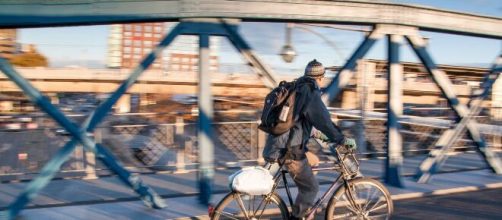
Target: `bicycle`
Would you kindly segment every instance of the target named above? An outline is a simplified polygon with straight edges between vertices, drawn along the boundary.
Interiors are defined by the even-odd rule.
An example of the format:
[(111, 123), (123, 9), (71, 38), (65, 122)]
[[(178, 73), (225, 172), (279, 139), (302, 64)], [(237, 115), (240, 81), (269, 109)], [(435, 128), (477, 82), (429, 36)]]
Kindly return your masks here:
[[(330, 147), (331, 153), (336, 156), (331, 159), (334, 161), (334, 167), (330, 168), (314, 168), (313, 171), (330, 170), (334, 170), (340, 173), (336, 179), (328, 189), (314, 204), (307, 212), (304, 219), (313, 219), (317, 211), (321, 209), (325, 201), (330, 198), (326, 208), (325, 215), (325, 220), (338, 219), (389, 219), (393, 211), (393, 204), (388, 191), (381, 183), (373, 179), (363, 177), (359, 177), (359, 164), (354, 151), (342, 146), (340, 147)], [(281, 181), (284, 182), (284, 188), (286, 192), (290, 206), (294, 203), (286, 176), (287, 170), (283, 169), (283, 163), (279, 163), (279, 170), (274, 176), (274, 184), (271, 192), (265, 195), (255, 196), (248, 195), (233, 191), (226, 195), (209, 214), (211, 218), (215, 220), (224, 219), (244, 219), (248, 220), (265, 219), (288, 219), (290, 216), (290, 212), (285, 202), (277, 193), (278, 187)]]

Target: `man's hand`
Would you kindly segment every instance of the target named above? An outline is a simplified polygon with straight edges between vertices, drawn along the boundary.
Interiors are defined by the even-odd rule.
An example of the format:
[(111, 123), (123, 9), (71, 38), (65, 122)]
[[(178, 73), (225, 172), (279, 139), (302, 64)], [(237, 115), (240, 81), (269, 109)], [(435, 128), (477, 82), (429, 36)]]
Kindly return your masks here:
[(348, 149), (354, 150), (357, 149), (357, 145), (354, 139), (350, 138), (345, 138), (344, 142), (343, 144), (348, 147)]
[(325, 142), (329, 142), (329, 138), (324, 134), (320, 131), (318, 130), (314, 130), (313, 133), (312, 137), (313, 137), (320, 140)]

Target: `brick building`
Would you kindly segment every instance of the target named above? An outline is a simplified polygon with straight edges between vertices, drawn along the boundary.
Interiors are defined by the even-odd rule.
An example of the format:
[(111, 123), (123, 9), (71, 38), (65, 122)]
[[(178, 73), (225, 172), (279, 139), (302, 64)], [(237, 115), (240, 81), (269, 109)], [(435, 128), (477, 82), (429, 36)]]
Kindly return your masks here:
[[(156, 45), (165, 31), (165, 27), (163, 23), (136, 23), (134, 24), (126, 24), (112, 25), (109, 38), (108, 61), (108, 67), (113, 68), (134, 68), (144, 56), (150, 52), (152, 48)], [(150, 67), (156, 69), (162, 69), (161, 60), (158, 60)]]
[[(176, 23), (137, 23), (135, 24), (119, 24), (111, 26), (108, 45), (108, 55), (107, 66), (110, 68), (134, 68), (142, 59), (161, 39)], [(196, 72), (198, 69), (198, 36), (178, 36), (155, 62), (150, 68), (155, 69), (161, 69), (167, 72)], [(210, 43), (210, 68), (213, 72), (218, 70), (218, 58), (217, 53), (219, 46), (219, 39), (211, 36)]]
[(6, 58), (9, 59), (17, 52), (17, 46), (16, 42), (17, 38), (17, 30), (15, 29), (0, 29), (0, 57)]

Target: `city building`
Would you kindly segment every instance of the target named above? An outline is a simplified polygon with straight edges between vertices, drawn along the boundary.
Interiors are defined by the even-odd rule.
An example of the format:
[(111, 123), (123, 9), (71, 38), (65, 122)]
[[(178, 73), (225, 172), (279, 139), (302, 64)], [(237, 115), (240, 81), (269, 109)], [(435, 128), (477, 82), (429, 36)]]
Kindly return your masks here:
[[(168, 72), (194, 72), (198, 71), (199, 57), (199, 43), (198, 36), (188, 35), (184, 35), (182, 36), (178, 36), (173, 42), (167, 49), (164, 54), (164, 60), (167, 64), (166, 68)], [(218, 37), (210, 37), (210, 70), (217, 72), (219, 66), (218, 57), (219, 43), (220, 41)], [(176, 23), (166, 23), (166, 30), (173, 28)]]
[[(150, 52), (160, 39), (164, 32), (164, 23), (135, 23), (133, 24), (126, 24), (112, 25), (110, 29), (107, 66), (111, 68), (132, 68), (136, 67), (143, 57)], [(161, 60), (157, 60), (150, 68), (155, 69), (162, 69), (162, 64)]]
[(17, 42), (16, 44), (17, 38), (17, 30), (15, 29), (0, 29), (0, 57), (1, 57), (9, 59), (17, 52)]
[(110, 68), (120, 68), (122, 65), (121, 60), (122, 62), (122, 48), (121, 50), (122, 42), (122, 25), (120, 24), (113, 24), (115, 25), (111, 25), (108, 40), (108, 46), (107, 63), (107, 67)]
[[(107, 66), (110, 68), (134, 68), (141, 60), (161, 39), (176, 23), (137, 23), (135, 24), (117, 24), (111, 26), (108, 42), (108, 47)], [(194, 72), (198, 71), (198, 36), (193, 36), (183, 35), (177, 37), (164, 51), (162, 57), (159, 57), (150, 68), (155, 69), (161, 69), (167, 73), (172, 72)], [(210, 37), (210, 71), (218, 71), (218, 57), (219, 39), (216, 37)]]

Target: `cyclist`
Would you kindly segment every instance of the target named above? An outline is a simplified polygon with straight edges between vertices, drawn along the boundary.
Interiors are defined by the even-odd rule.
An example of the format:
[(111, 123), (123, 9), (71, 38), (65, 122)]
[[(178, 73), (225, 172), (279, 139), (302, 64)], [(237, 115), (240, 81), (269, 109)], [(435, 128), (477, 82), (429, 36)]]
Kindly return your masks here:
[[(298, 188), (298, 194), (292, 209), (292, 219), (299, 219), (303, 218), (308, 208), (312, 206), (319, 190), (318, 183), (306, 158), (307, 149), (306, 144), (313, 133), (315, 138), (320, 138), (339, 145), (345, 145), (352, 148), (357, 148), (354, 139), (346, 138), (331, 120), (330, 114), (321, 99), (320, 87), (325, 74), (325, 69), (321, 63), (314, 59), (313, 61), (309, 62), (305, 69), (304, 75), (297, 80), (297, 91), (294, 111), (294, 118), (297, 118), (292, 128), (287, 132), (278, 136), (268, 135), (266, 143), (263, 153), (264, 158), (268, 161), (276, 161), (280, 159), (285, 159), (284, 165), (285, 165)], [(314, 126), (319, 132), (312, 132)]]

